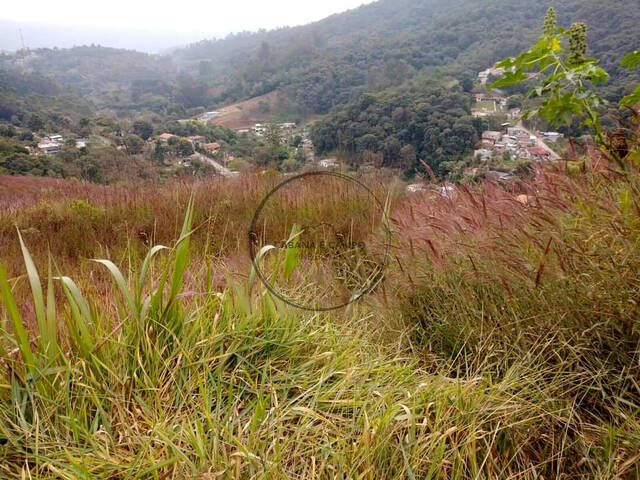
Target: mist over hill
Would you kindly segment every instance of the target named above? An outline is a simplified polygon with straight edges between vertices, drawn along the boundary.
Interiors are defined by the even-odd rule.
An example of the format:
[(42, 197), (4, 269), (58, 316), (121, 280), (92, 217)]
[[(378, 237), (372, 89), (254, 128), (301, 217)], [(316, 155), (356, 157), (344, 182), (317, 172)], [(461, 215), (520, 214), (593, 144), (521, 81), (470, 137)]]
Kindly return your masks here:
[(0, 20), (0, 30), (4, 34), (0, 36), (0, 50), (15, 51), (22, 48), (22, 38), (25, 46), (31, 49), (48, 48), (57, 48), (62, 49), (85, 45), (101, 45), (113, 48), (136, 50), (147, 53), (161, 53), (166, 50), (186, 45), (199, 40), (204, 37), (223, 36), (230, 33), (214, 26), (208, 30), (189, 31), (183, 30), (168, 31), (117, 27), (111, 28), (103, 28), (76, 26), (59, 26), (27, 22), (16, 22), (5, 20)]

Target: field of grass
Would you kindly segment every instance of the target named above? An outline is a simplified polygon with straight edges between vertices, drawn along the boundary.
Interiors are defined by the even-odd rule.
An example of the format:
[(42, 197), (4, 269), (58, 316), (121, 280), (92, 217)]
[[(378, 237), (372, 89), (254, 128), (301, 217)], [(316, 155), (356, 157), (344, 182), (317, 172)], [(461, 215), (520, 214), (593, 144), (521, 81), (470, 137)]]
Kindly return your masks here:
[[(30, 188), (28, 179), (1, 198), (0, 229), (0, 316), (0, 478), (298, 478), (303, 479), (552, 478), (640, 478), (640, 174), (622, 178), (605, 169), (572, 177), (547, 167), (512, 192), (491, 183), (458, 189), (448, 198), (434, 198), (431, 193), (403, 195), (395, 180), (384, 175), (363, 179), (381, 198), (392, 192), (393, 258), (381, 287), (348, 308), (328, 313), (304, 312), (282, 303), (255, 281), (246, 249), (247, 231), (256, 204), (279, 179), (269, 175), (193, 181), (131, 190), (52, 182), (50, 189)], [(296, 199), (315, 199), (312, 189), (300, 189)]]

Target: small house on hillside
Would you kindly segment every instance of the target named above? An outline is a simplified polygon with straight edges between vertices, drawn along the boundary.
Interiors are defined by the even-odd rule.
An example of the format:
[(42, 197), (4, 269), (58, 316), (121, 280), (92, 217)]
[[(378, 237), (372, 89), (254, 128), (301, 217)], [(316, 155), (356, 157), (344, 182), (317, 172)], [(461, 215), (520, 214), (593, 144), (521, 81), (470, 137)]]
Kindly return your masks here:
[(212, 154), (216, 154), (220, 149), (220, 144), (216, 142), (211, 142), (213, 143), (208, 143), (202, 144), (202, 149), (206, 152)]
[(483, 146), (492, 146), (500, 140), (502, 136), (502, 133), (498, 131), (486, 131), (482, 133), (482, 142)]
[(205, 141), (205, 140), (204, 136), (198, 135), (194, 135), (196, 136), (190, 136), (186, 138), (195, 146), (193, 147), (200, 147)]
[(61, 148), (61, 144), (57, 142), (46, 141), (42, 142), (42, 140), (38, 145), (38, 149), (43, 153), (49, 155), (55, 155), (59, 152)]
[(161, 144), (167, 144), (169, 139), (175, 136), (175, 135), (168, 133), (163, 133), (157, 137)]

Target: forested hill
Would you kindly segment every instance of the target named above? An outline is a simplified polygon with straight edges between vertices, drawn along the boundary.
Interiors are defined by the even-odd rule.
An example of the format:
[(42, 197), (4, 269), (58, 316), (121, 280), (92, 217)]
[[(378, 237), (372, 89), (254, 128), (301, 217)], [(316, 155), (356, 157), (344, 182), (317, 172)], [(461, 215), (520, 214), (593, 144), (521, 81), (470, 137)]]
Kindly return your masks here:
[(278, 89), (287, 91), (306, 113), (325, 113), (335, 106), (356, 98), (363, 91), (379, 91), (403, 82), (425, 67), (455, 64), (463, 71), (473, 74), (507, 55), (514, 54), (529, 45), (539, 33), (540, 23), (547, 8), (552, 5), (557, 9), (559, 23), (566, 25), (575, 21), (585, 21), (589, 27), (589, 44), (594, 55), (602, 59), (604, 67), (613, 72), (613, 81), (608, 94), (615, 95), (627, 81), (616, 66), (624, 53), (640, 46), (640, 3), (636, 0), (562, 0), (534, 2), (530, 0), (382, 0), (305, 26), (251, 34), (240, 34), (216, 41), (203, 41), (173, 53), (174, 59), (180, 67), (216, 87), (214, 101), (223, 102), (256, 96)]
[(10, 121), (15, 124), (27, 123), (30, 118), (34, 118), (33, 125), (35, 129), (40, 128), (41, 118), (47, 118), (55, 123), (64, 123), (70, 121), (76, 121), (83, 117), (89, 117), (95, 110), (93, 104), (80, 97), (72, 87), (62, 85), (45, 76), (34, 73), (20, 73), (13, 71), (0, 71), (0, 121)]
[[(127, 50), (92, 45), (61, 49), (57, 48), (51, 49), (44, 48), (32, 50), (22, 50), (13, 55), (0, 55), (0, 69), (25, 74), (38, 74), (47, 76), (57, 83), (71, 87), (80, 95), (95, 102), (99, 107), (108, 108), (133, 107), (130, 109), (139, 109), (151, 106), (153, 99), (152, 95), (162, 95), (171, 91), (171, 83), (176, 79), (176, 70), (170, 58)], [(141, 98), (144, 94), (148, 94), (148, 98)]]

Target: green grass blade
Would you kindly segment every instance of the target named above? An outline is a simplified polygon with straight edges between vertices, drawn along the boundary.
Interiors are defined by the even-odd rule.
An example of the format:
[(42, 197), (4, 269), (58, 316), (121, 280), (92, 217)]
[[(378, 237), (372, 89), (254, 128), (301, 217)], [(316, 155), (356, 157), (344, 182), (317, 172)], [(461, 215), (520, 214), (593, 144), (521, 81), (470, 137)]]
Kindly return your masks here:
[(182, 288), (184, 277), (184, 273), (186, 269), (188, 262), (190, 241), (191, 229), (193, 218), (193, 199), (191, 199), (188, 206), (183, 225), (180, 237), (175, 248), (176, 254), (171, 284), (170, 297), (172, 299), (179, 294)]
[(139, 316), (139, 310), (134, 297), (134, 294), (130, 291), (125, 279), (121, 272), (113, 262), (103, 259), (94, 259), (94, 261), (103, 265), (109, 270), (120, 290), (129, 308), (131, 317), (137, 320)]
[(156, 254), (162, 250), (168, 250), (169, 248), (162, 245), (157, 245), (150, 249), (143, 262), (138, 280), (136, 293), (138, 301), (140, 300), (150, 265), (153, 258)]
[(51, 347), (56, 349), (55, 353), (53, 350), (47, 352), (51, 358), (59, 352), (59, 347), (57, 339), (56, 316), (56, 308), (55, 293), (52, 273), (51, 272), (51, 263), (49, 260), (49, 266), (47, 286), (46, 314), (48, 335), (51, 342)]
[(35, 369), (36, 365), (36, 361), (30, 346), (28, 334), (23, 324), (22, 318), (19, 312), (3, 267), (0, 263), (0, 295), (6, 308), (13, 327), (14, 334), (18, 344), (27, 372), (32, 373)]
[(287, 245), (283, 270), (283, 275), (285, 279), (290, 279), (299, 261), (299, 250), (297, 247), (299, 242), (299, 238), (302, 232), (297, 224), (294, 224), (289, 238), (287, 242)]
[(43, 291), (38, 272), (30, 254), (18, 229), (18, 235), (23, 256), (31, 289), (35, 312), (40, 335), (40, 339), (43, 344), (43, 349), (48, 352), (51, 341), (50, 334), (47, 327)]
[(63, 290), (68, 300), (72, 314), (73, 326), (78, 335), (79, 346), (84, 354), (88, 356), (93, 349), (93, 342), (87, 325), (93, 325), (93, 320), (89, 306), (74, 281), (68, 277), (63, 276), (56, 278), (62, 282)]
[(259, 263), (262, 257), (265, 256), (268, 251), (276, 249), (276, 247), (272, 245), (264, 245), (260, 250), (256, 256), (251, 269), (248, 285), (248, 289), (251, 289), (255, 281), (257, 274), (255, 265)]

